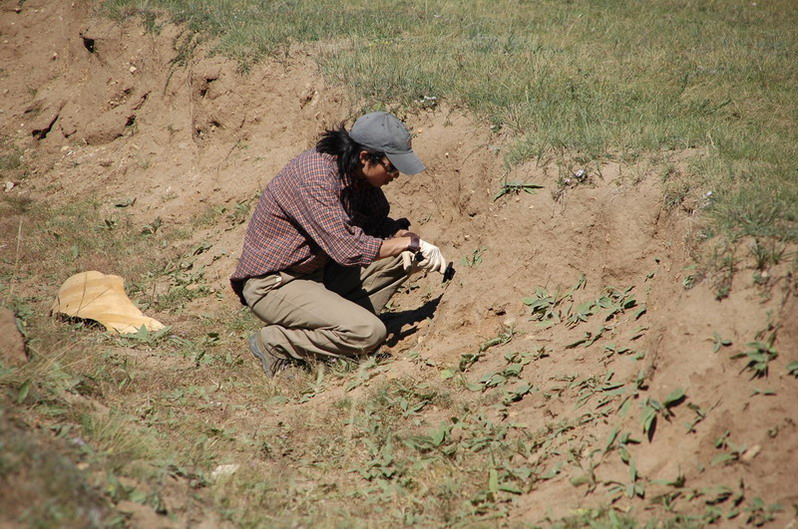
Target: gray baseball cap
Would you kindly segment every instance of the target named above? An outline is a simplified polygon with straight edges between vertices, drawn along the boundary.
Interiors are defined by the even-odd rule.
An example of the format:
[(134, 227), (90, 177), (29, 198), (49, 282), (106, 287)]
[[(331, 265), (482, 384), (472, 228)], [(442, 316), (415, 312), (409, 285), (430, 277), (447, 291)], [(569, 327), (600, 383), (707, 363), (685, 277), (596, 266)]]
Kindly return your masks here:
[(402, 122), (394, 116), (386, 112), (374, 112), (363, 115), (356, 120), (349, 134), (352, 139), (367, 148), (385, 153), (391, 164), (403, 174), (412, 175), (423, 171), (427, 168), (412, 150), (410, 133)]

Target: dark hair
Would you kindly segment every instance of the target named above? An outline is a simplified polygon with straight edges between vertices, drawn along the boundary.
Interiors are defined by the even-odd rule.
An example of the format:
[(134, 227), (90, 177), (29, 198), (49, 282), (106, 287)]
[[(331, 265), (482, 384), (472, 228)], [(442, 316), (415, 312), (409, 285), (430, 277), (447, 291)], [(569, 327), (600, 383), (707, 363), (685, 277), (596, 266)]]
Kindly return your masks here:
[(340, 123), (337, 127), (325, 130), (322, 134), (315, 147), (318, 152), (332, 155), (337, 157), (337, 163), (340, 173), (351, 175), (355, 169), (360, 166), (359, 154), (362, 150), (366, 150), (369, 154), (369, 160), (374, 163), (380, 162), (385, 155), (381, 152), (377, 152), (372, 149), (366, 147), (353, 140), (345, 128), (344, 123)]

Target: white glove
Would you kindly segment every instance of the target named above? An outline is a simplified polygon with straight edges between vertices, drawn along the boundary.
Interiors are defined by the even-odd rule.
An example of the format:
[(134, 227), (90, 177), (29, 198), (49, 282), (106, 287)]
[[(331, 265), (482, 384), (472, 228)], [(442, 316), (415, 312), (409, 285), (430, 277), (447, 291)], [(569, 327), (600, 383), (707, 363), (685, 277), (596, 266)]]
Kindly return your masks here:
[(446, 261), (438, 247), (420, 239), (420, 252), (423, 258), (418, 264), (419, 267), (429, 272), (437, 271), (443, 274), (447, 266)]

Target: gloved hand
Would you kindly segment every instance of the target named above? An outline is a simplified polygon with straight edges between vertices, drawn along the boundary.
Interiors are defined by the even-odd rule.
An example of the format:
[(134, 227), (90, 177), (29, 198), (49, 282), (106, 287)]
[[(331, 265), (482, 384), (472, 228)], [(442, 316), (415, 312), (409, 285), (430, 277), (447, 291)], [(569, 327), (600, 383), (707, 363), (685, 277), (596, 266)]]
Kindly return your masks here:
[(429, 272), (437, 271), (443, 274), (447, 266), (446, 261), (438, 247), (420, 239), (420, 253), (423, 257), (423, 259), (417, 263), (419, 267)]

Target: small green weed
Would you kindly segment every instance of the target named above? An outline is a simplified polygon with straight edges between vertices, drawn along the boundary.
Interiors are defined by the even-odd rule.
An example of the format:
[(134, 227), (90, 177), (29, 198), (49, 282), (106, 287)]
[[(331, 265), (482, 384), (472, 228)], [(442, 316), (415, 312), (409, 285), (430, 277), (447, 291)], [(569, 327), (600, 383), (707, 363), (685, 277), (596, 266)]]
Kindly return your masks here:
[(779, 240), (772, 239), (762, 240), (756, 238), (750, 246), (750, 250), (755, 259), (756, 270), (763, 271), (770, 267), (778, 264), (783, 260), (787, 247), (786, 243)]
[(746, 358), (748, 361), (741, 371), (749, 370), (752, 374), (751, 378), (760, 378), (768, 376), (768, 363), (778, 357), (778, 353), (773, 346), (776, 337), (776, 333), (774, 330), (765, 341), (756, 341), (747, 343), (748, 350), (731, 356), (731, 359)]
[(732, 345), (731, 341), (723, 338), (716, 332), (715, 332), (712, 339), (714, 343), (713, 344), (713, 352), (716, 353), (720, 350), (721, 347), (728, 347)]
[(661, 403), (655, 399), (647, 398), (643, 404), (641, 416), (641, 421), (643, 431), (647, 436), (650, 443), (653, 439), (657, 424), (657, 417), (661, 416), (667, 420), (673, 417), (673, 413), (670, 408), (677, 406), (686, 399), (686, 394), (682, 388), (677, 388), (666, 397)]
[(724, 465), (739, 461), (746, 449), (745, 445), (739, 446), (734, 444), (729, 440), (730, 436), (730, 431), (726, 430), (714, 443), (715, 448), (722, 450), (729, 450), (714, 457), (711, 461), (710, 465)]
[(461, 372), (467, 371), (469, 367), (476, 363), (487, 350), (493, 347), (509, 343), (513, 338), (515, 334), (515, 330), (513, 326), (504, 327), (495, 337), (485, 341), (479, 346), (479, 350), (475, 353), (468, 353), (461, 355), (460, 361), (457, 369)]
[(775, 519), (775, 513), (783, 510), (783, 506), (776, 504), (766, 505), (764, 501), (761, 498), (757, 497), (752, 499), (744, 509), (746, 516), (746, 524), (760, 527)]
[(697, 424), (703, 421), (711, 411), (719, 405), (721, 401), (718, 401), (711, 407), (707, 410), (705, 410), (698, 405), (694, 403), (687, 403), (687, 407), (694, 412), (696, 416), (692, 421), (685, 423), (686, 428), (688, 433), (694, 433), (696, 428)]
[(461, 258), (461, 265), (469, 267), (478, 267), (482, 262), (482, 254), (488, 249), (485, 247), (481, 247), (474, 250), (471, 255), (465, 256)]
[(537, 287), (533, 296), (524, 298), (521, 301), (531, 309), (531, 320), (538, 321), (540, 326), (546, 328), (561, 322), (563, 319), (563, 314), (559, 307), (564, 301), (573, 299), (573, 294), (577, 291), (584, 288), (586, 284), (586, 278), (583, 273), (574, 285), (568, 290), (561, 295), (556, 291), (553, 295), (546, 289), (542, 287)]
[(543, 188), (543, 185), (522, 183), (516, 182), (504, 182), (501, 186), (501, 188), (494, 196), (493, 200), (494, 202), (506, 195), (511, 194), (517, 195), (522, 192), (530, 194), (534, 194), (537, 189)]
[(147, 224), (142, 228), (141, 233), (143, 235), (155, 235), (160, 229), (163, 223), (161, 217), (157, 216), (151, 223)]

